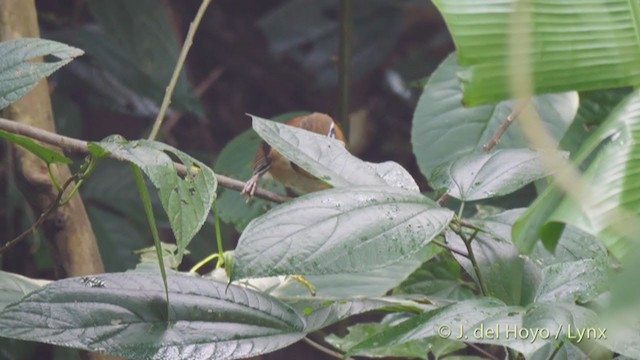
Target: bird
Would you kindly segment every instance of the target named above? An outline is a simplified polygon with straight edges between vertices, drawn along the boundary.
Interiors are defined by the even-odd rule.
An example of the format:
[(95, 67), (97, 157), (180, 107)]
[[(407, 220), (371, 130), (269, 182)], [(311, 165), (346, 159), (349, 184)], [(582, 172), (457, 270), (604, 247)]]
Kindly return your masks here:
[[(264, 141), (258, 149), (254, 159), (253, 174), (251, 178), (246, 182), (241, 194), (253, 197), (259, 181), (268, 171), (274, 179), (282, 184), (288, 189), (296, 193), (301, 194), (328, 189), (329, 185), (309, 173), (287, 159), (281, 154), (270, 146)], [(315, 112), (308, 115), (296, 117), (288, 121), (286, 124), (306, 130), (345, 142), (343, 133), (339, 126), (329, 115)]]

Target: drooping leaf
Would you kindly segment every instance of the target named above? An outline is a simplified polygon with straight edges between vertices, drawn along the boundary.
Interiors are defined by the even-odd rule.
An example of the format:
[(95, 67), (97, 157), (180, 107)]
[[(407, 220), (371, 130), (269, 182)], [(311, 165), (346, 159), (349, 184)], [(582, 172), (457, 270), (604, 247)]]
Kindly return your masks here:
[(29, 293), (50, 282), (45, 280), (37, 280), (28, 278), (17, 274), (1, 271), (0, 272), (0, 311), (10, 304), (16, 302)]
[[(0, 43), (0, 86), (0, 110), (27, 94), (39, 81), (84, 53), (82, 50), (54, 41), (35, 38), (23, 38), (25, 39), (12, 40)], [(38, 62), (32, 61), (45, 56), (55, 57), (53, 61)]]
[(278, 300), (251, 290), (199, 278), (180, 275), (168, 275), (172, 312), (169, 319), (163, 317), (165, 305), (163, 289), (160, 278), (154, 273), (128, 272), (73, 278), (57, 281), (31, 293), (20, 302), (7, 307), (0, 314), (0, 336), (55, 344), (131, 358), (160, 359), (234, 359), (254, 356), (284, 347), (303, 338), (305, 322), (293, 309)]
[(0, 130), (0, 138), (3, 138), (26, 149), (44, 161), (48, 164), (60, 163), (63, 164), (71, 164), (72, 160), (60, 153), (37, 143), (33, 140), (29, 138), (4, 131), (5, 130)]
[(357, 185), (387, 185), (417, 191), (418, 187), (406, 170), (396, 163), (390, 162), (379, 164), (373, 164), (365, 162), (350, 154), (345, 148), (342, 142), (322, 135), (252, 116), (254, 130), (270, 145), (276, 149), (288, 159), (313, 175), (334, 187), (341, 187)]
[(464, 201), (470, 201), (505, 195), (517, 190), (531, 182), (549, 175), (550, 171), (546, 167), (540, 153), (527, 149), (504, 149), (491, 153), (481, 153), (465, 155), (451, 162), (438, 166), (433, 170), (430, 185), (436, 189), (446, 189), (447, 194)]
[[(463, 155), (479, 151), (496, 133), (499, 127), (518, 105), (512, 101), (504, 101), (499, 103), (472, 107), (464, 107), (462, 101), (462, 88), (456, 75), (460, 68), (456, 60), (456, 54), (451, 54), (433, 73), (424, 89), (414, 113), (412, 129), (412, 144), (421, 172), (430, 180), (433, 169), (438, 165), (450, 161)], [(578, 105), (578, 97), (575, 92), (537, 96), (531, 99), (528, 106), (533, 106), (544, 122), (546, 128), (553, 138), (559, 142), (575, 115)], [(522, 148), (527, 147), (527, 143), (516, 120), (501, 138), (495, 149)]]
[(247, 226), (240, 239), (234, 255), (232, 279), (294, 274), (302, 275), (340, 274), (367, 271), (385, 267), (410, 256), (424, 247), (447, 226), (453, 215), (451, 211), (440, 208), (430, 200), (415, 192), (384, 186), (364, 186), (332, 189), (307, 195), (273, 209)]
[[(170, 146), (162, 143), (144, 140), (132, 141), (127, 141), (120, 137), (114, 136), (94, 144), (109, 152), (139, 166), (157, 189), (162, 204), (168, 217), (179, 248), (179, 258), (183, 255), (188, 244), (202, 226), (211, 208), (217, 185), (216, 177), (212, 170), (201, 162)], [(172, 159), (168, 154), (174, 156), (190, 171), (182, 178), (177, 174)]]
[[(636, 2), (624, 0), (601, 0), (586, 2), (578, 0), (560, 2), (552, 0), (535, 0), (521, 7), (530, 14), (531, 51), (527, 55), (530, 60), (536, 94), (574, 90), (592, 90), (640, 84), (640, 71), (636, 65), (640, 62), (640, 44), (637, 37), (637, 25), (640, 21), (640, 11)], [(464, 100), (466, 104), (472, 105), (510, 98), (509, 38), (514, 31), (509, 27), (515, 11), (516, 0), (499, 1), (489, 0), (435, 0), (435, 4), (442, 14), (453, 37), (462, 69), (460, 75), (465, 91)]]

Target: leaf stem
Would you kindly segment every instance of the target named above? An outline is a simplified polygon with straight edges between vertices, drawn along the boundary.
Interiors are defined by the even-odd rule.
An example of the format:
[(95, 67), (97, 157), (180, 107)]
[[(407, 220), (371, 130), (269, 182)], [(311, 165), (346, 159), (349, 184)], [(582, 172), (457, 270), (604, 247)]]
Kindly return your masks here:
[(217, 199), (214, 199), (213, 204), (214, 219), (214, 223), (216, 239), (218, 250), (218, 260), (215, 268), (220, 268), (224, 263), (225, 259), (224, 255), (224, 251), (219, 220), (219, 215), (217, 205)]
[(469, 258), (469, 256), (468, 254), (461, 251), (453, 248), (448, 245), (445, 243), (435, 239), (434, 238), (431, 242), (438, 246), (464, 257)]
[(457, 233), (461, 238), (465, 244), (468, 253), (468, 257), (471, 262), (479, 284), (482, 296), (488, 296), (488, 291), (484, 282), (481, 271), (473, 250), (472, 245), (472, 241), (476, 236), (479, 230), (475, 230), (473, 234), (468, 238), (466, 236), (463, 231), (459, 230)]
[[(328, 348), (312, 340), (308, 337), (304, 337), (303, 341), (312, 347), (328, 355), (338, 359), (344, 359), (345, 355), (341, 353)], [(354, 360), (351, 358), (347, 358), (347, 360)]]
[(194, 19), (191, 23), (185, 40), (182, 47), (179, 57), (168, 86), (167, 86), (163, 100), (159, 111), (150, 134), (147, 140), (153, 140), (156, 138), (162, 124), (178, 79), (182, 71), (187, 55), (192, 44), (195, 33), (208, 6), (212, 0), (203, 0)]
[(202, 260), (192, 267), (188, 272), (196, 274), (198, 270), (211, 261), (221, 256), (217, 253), (213, 253)]
[(153, 210), (150, 196), (141, 171), (140, 167), (132, 163), (130, 163), (140, 196), (142, 200), (150, 229), (154, 242), (158, 259), (162, 279), (164, 287), (167, 304), (167, 323), (170, 318), (170, 308), (167, 278), (162, 249)]

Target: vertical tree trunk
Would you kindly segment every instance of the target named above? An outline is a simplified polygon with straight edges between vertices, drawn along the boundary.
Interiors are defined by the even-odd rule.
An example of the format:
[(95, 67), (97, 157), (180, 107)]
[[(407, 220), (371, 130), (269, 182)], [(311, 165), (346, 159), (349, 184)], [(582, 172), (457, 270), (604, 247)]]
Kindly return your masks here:
[[(44, 236), (52, 247), (58, 269), (62, 271), (61, 276), (75, 276), (102, 273), (104, 269), (95, 237), (80, 196), (75, 196), (69, 203), (53, 212), (43, 224)], [(14, 167), (18, 185), (37, 214), (41, 213), (51, 204), (58, 192), (50, 181), (45, 164), (37, 157), (19, 147), (12, 147)], [(22, 99), (5, 109), (5, 117), (23, 123), (51, 131), (55, 131), (50, 97), (46, 80), (42, 80), (33, 90)], [(40, 37), (34, 0), (0, 0), (0, 40), (4, 41), (12, 39), (28, 37)], [(71, 176), (67, 166), (56, 166), (53, 172), (61, 184)]]

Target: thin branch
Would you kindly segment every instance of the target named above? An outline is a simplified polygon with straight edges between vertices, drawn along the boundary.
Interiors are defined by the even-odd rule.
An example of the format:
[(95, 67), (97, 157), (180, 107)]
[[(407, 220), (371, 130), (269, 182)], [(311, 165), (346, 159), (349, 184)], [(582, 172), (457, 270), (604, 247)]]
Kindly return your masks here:
[(464, 257), (469, 258), (469, 256), (466, 252), (465, 254), (464, 252), (451, 247), (445, 243), (439, 241), (435, 239), (434, 238), (431, 242), (445, 249)]
[[(81, 140), (64, 136), (24, 124), (5, 119), (0, 118), (0, 129), (19, 135), (25, 136), (60, 148), (67, 152), (82, 155), (89, 155), (88, 142)], [(244, 188), (245, 182), (222, 175), (216, 174), (218, 184), (223, 187), (240, 192)], [(278, 203), (284, 203), (292, 198), (280, 195), (261, 188), (257, 188), (255, 194), (256, 197)], [(187, 174), (187, 169), (183, 164), (177, 163), (173, 163), (178, 173), (183, 176)], [(110, 154), (108, 157), (115, 160), (127, 162), (127, 160), (115, 154)]]
[(495, 360), (499, 360), (500, 359), (496, 356), (483, 349), (479, 346), (475, 344), (468, 342), (466, 342), (466, 344), (485, 356), (489, 359)]
[[(312, 347), (328, 355), (338, 359), (344, 359), (344, 354), (342, 354), (336, 351), (330, 349), (314, 341), (307, 337), (306, 336), (303, 340), (303, 341)], [(351, 358), (347, 358), (347, 360), (354, 360)]]
[(480, 286), (481, 293), (484, 297), (488, 295), (488, 291), (485, 284), (481, 273), (480, 268), (474, 253), (472, 246), (472, 242), (479, 230), (476, 230), (469, 239), (468, 239), (462, 231), (457, 232), (463, 241), (467, 249), (469, 259), (475, 272)]
[(352, 0), (341, 0), (340, 19), (341, 26), (340, 37), (339, 62), (339, 69), (338, 73), (340, 90), (339, 111), (339, 121), (348, 140), (349, 137), (349, 121), (351, 94), (352, 68), (352, 36), (353, 30), (352, 7)]
[(155, 121), (151, 132), (148, 138), (150, 140), (154, 140), (158, 133), (171, 100), (172, 95), (179, 77), (182, 71), (187, 55), (192, 44), (195, 33), (206, 10), (212, 0), (203, 0), (194, 19), (190, 25), (186, 38), (183, 45), (176, 65), (168, 86), (167, 87), (160, 109)]
[(27, 236), (35, 232), (38, 228), (44, 221), (57, 207), (61, 205), (61, 201), (63, 196), (67, 189), (73, 182), (77, 180), (77, 176), (75, 175), (68, 178), (62, 186), (53, 202), (51, 204), (39, 217), (31, 226), (15, 238), (9, 241), (5, 244), (0, 247), (0, 255), (4, 253), (9, 250), (23, 240), (27, 238)]
[(494, 148), (499, 142), (501, 138), (508, 129), (508, 128), (522, 112), (529, 103), (531, 99), (526, 99), (521, 101), (520, 101), (499, 127), (494, 135), (482, 148), (484, 152), (488, 152)]

